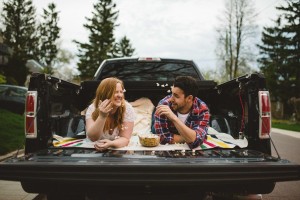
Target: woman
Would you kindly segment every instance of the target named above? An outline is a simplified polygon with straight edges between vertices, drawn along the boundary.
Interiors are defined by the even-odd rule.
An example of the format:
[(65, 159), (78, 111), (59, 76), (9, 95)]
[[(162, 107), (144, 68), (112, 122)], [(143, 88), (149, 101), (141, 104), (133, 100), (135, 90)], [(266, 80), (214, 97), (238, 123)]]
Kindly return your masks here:
[(118, 148), (128, 145), (133, 129), (135, 116), (133, 108), (124, 98), (124, 93), (125, 89), (122, 81), (116, 78), (107, 78), (102, 80), (97, 89), (95, 97), (92, 104), (88, 108), (86, 114), (86, 125), (87, 137), (92, 141), (96, 141), (95, 146), (95, 150), (102, 151), (107, 149), (110, 147)]

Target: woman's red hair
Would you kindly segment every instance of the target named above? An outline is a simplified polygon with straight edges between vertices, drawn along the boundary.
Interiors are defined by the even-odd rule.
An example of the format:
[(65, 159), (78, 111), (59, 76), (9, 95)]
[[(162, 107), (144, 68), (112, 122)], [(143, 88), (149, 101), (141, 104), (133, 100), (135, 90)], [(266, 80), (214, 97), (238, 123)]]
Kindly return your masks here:
[[(121, 83), (122, 90), (124, 90), (124, 85), (122, 81), (114, 77), (110, 77), (112, 78), (107, 78), (102, 80), (97, 88), (95, 97), (93, 101), (93, 103), (96, 109), (95, 110), (92, 114), (92, 118), (95, 122), (99, 115), (99, 111), (98, 106), (100, 105), (100, 101), (102, 101), (102, 103), (105, 99), (109, 99), (113, 102), (114, 94), (116, 90), (117, 83)], [(110, 125), (109, 121), (107, 119), (104, 127), (104, 132), (115, 128), (116, 126), (120, 130), (122, 129), (122, 125), (126, 108), (125, 105), (125, 98), (123, 97), (121, 106), (117, 108), (116, 112), (113, 114), (112, 119), (113, 117), (112, 128)]]

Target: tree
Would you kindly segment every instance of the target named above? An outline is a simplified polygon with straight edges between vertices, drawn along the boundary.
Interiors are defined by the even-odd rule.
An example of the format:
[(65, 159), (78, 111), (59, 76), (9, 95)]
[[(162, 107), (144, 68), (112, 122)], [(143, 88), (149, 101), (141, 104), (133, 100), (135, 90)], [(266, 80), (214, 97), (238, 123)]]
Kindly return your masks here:
[(125, 36), (124, 37), (120, 39), (119, 43), (115, 43), (114, 47), (113, 56), (116, 57), (131, 57), (134, 53), (135, 49), (131, 46), (133, 45), (131, 44), (129, 39)]
[(265, 75), (268, 87), (272, 95), (273, 101), (281, 101), (284, 105), (284, 111), (286, 116), (290, 116), (293, 111), (289, 109), (288, 100), (293, 97), (298, 98), (300, 97), (300, 23), (300, 1), (286, 0), (286, 6), (280, 6), (275, 8), (283, 12), (278, 17), (273, 27), (264, 27), (262, 35), (262, 43), (259, 47), (261, 56), (258, 60), (261, 70)]
[(218, 35), (218, 45), (216, 53), (219, 58), (221, 62), (222, 70), (227, 76), (224, 80), (230, 80), (241, 75), (246, 72), (251, 70), (251, 64), (254, 60), (253, 48), (255, 47), (251, 41), (255, 35), (256, 26), (254, 25), (254, 21), (255, 11), (253, 6), (253, 2), (246, 0), (229, 0), (226, 2), (224, 15), (222, 19), (222, 23), (219, 29), (217, 29)]
[(59, 48), (59, 50), (57, 56), (58, 61), (54, 70), (53, 69), (53, 74), (54, 76), (62, 79), (68, 81), (74, 81), (74, 77), (76, 77), (79, 75), (77, 69), (72, 68), (71, 65), (71, 60), (75, 59), (74, 58), (74, 55), (69, 51), (65, 49)]
[(39, 33), (40, 43), (38, 56), (38, 60), (42, 65), (44, 68), (44, 72), (49, 74), (53, 74), (53, 70), (54, 62), (57, 61), (58, 48), (57, 41), (60, 37), (60, 27), (58, 27), (58, 22), (59, 18), (58, 16), (59, 12), (57, 10), (56, 12), (56, 7), (54, 3), (50, 3), (48, 6), (48, 10), (43, 8), (43, 12), (42, 19), (43, 20), (39, 26)]
[(1, 74), (0, 75), (0, 84), (2, 84), (6, 83), (6, 77)]
[(26, 61), (30, 59), (35, 59), (38, 45), (37, 30), (35, 15), (36, 10), (32, 4), (32, 0), (9, 0), (3, 3), (2, 21), (4, 29), (3, 33), (4, 39), (4, 43), (10, 47), (13, 51), (12, 55), (9, 60), (8, 66), (4, 71), (5, 75), (9, 84), (15, 81), (20, 85), (24, 85), (28, 71), (25, 66)]
[(115, 11), (116, 4), (111, 1), (113, 0), (98, 0), (98, 3), (94, 4), (94, 9), (92, 18), (86, 18), (89, 22), (83, 26), (90, 31), (88, 43), (82, 43), (75, 41), (79, 47), (79, 52), (78, 56), (79, 58), (78, 69), (81, 73), (80, 77), (84, 79), (93, 77), (93, 76), (100, 64), (104, 59), (111, 58), (113, 55), (115, 38), (113, 32), (117, 25), (115, 23), (118, 16), (118, 11)]

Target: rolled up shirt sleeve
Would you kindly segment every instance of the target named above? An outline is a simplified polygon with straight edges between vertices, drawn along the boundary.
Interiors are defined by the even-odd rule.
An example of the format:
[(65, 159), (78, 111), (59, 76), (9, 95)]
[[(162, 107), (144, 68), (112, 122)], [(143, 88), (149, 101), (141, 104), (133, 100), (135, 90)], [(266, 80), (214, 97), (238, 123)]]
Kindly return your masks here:
[(158, 115), (155, 112), (155, 121), (154, 125), (156, 134), (158, 134), (160, 137), (160, 143), (163, 144), (173, 144), (174, 142), (174, 138), (173, 133), (171, 133), (168, 127), (168, 119), (166, 117)]
[(191, 118), (193, 118), (193, 120), (191, 122), (190, 128), (194, 130), (196, 133), (196, 137), (195, 141), (191, 143), (187, 143), (191, 150), (197, 147), (203, 143), (206, 138), (208, 127), (209, 120), (210, 118), (210, 114), (206, 105), (207, 104), (202, 103), (200, 107), (196, 108), (194, 106), (194, 110), (192, 112)]
[[(160, 137), (160, 143), (163, 144), (174, 144), (174, 133), (172, 132), (174, 128), (174, 126), (167, 117), (163, 115), (158, 115), (155, 111), (154, 118), (154, 123), (155, 133), (159, 135)], [(171, 96), (167, 96), (159, 102), (159, 105), (166, 105), (170, 106), (170, 104), (169, 100)]]

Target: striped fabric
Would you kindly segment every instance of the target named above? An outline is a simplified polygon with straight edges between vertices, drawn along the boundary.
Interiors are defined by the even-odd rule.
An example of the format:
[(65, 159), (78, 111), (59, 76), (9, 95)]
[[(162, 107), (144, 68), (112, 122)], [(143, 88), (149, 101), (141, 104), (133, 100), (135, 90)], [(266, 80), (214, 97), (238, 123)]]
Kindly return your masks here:
[[(156, 147), (144, 147), (140, 144), (137, 136), (133, 136), (128, 146), (120, 148), (117, 149), (120, 150), (132, 150), (136, 151), (153, 150), (161, 151), (178, 150), (190, 150), (189, 146), (186, 144), (175, 144), (161, 145), (161, 144)], [(233, 148), (240, 145), (237, 145), (227, 141), (223, 141), (219, 139), (214, 135), (207, 135), (207, 139), (199, 146), (194, 149), (197, 150), (201, 150), (217, 148)], [(58, 141), (53, 142), (54, 147), (79, 147), (90, 148), (94, 148), (94, 143), (90, 142), (85, 139), (65, 138)]]
[(54, 147), (77, 147), (75, 146), (79, 147), (84, 143), (82, 142), (86, 139), (81, 139), (69, 138), (65, 138), (65, 139), (58, 141), (54, 141), (53, 144)]
[(225, 142), (210, 135), (207, 135), (207, 139), (198, 147), (195, 149), (210, 149), (218, 147), (219, 149), (219, 147), (224, 148), (233, 148), (237, 145), (227, 142)]

